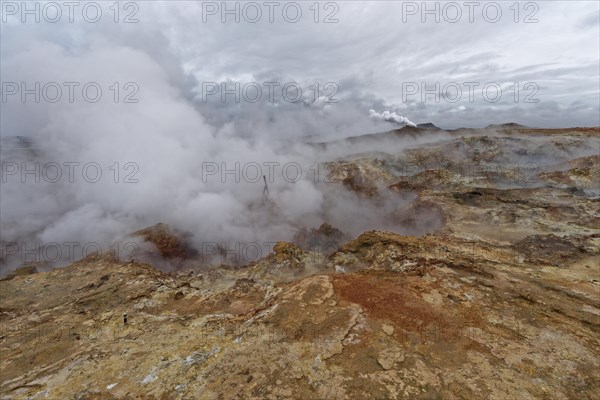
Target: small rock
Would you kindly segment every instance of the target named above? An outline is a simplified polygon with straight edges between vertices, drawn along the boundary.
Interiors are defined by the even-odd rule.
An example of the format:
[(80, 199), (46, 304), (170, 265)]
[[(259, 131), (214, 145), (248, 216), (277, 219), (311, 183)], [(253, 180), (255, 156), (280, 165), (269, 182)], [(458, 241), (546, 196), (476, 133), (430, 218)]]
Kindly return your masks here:
[(400, 363), (404, 361), (404, 354), (398, 350), (394, 349), (387, 349), (380, 353), (377, 360), (384, 370), (389, 370), (393, 368), (396, 363)]
[(185, 365), (189, 366), (195, 364), (199, 365), (203, 363), (210, 357), (218, 353), (220, 349), (217, 345), (210, 350), (211, 351), (205, 352), (201, 351), (197, 351), (186, 357), (183, 361)]
[(390, 325), (384, 324), (382, 327), (382, 329), (386, 335), (391, 336), (394, 334), (394, 327)]
[(157, 378), (157, 376), (155, 372), (153, 371), (147, 375), (141, 382), (143, 384), (147, 384), (156, 380)]

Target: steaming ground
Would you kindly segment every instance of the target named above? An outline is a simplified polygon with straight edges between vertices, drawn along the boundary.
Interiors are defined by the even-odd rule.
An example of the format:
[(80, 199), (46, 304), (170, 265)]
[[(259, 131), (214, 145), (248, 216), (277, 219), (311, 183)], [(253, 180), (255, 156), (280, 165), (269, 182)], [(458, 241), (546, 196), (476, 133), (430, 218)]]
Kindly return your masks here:
[[(481, 18), (479, 4), (474, 21), (448, 22), (401, 14), (409, 2), (300, 2), (305, 16), (297, 23), (206, 18), (204, 6), (225, 6), (225, 2), (143, 2), (96, 3), (105, 11), (99, 23), (82, 20), (78, 6), (73, 24), (64, 17), (56, 23), (7, 11), (36, 5), (45, 10), (66, 4), (2, 2), (2, 86), (0, 226), (0, 398), (295, 399), (597, 399), (600, 388), (600, 303), (598, 296), (600, 265), (600, 134), (598, 76), (599, 2), (496, 3), (504, 9), (497, 24)], [(206, 83), (219, 88), (266, 82), (299, 85), (303, 95), (291, 102), (280, 90), (255, 102), (237, 94), (204, 96)], [(40, 95), (35, 86), (54, 82), (63, 92), (52, 101), (53, 89)], [(251, 8), (259, 3), (227, 3), (227, 7)], [(322, 22), (333, 6), (336, 23)]]
[[(564, 48), (564, 58), (578, 61), (582, 68), (550, 76), (555, 84), (558, 78), (566, 81), (542, 103), (516, 109), (514, 102), (468, 104), (466, 108), (447, 103), (428, 108), (419, 101), (399, 102), (401, 72), (404, 80), (420, 80), (432, 70), (431, 80), (458, 77), (480, 82), (497, 81), (498, 75), (471, 71), (488, 71), (489, 53), (456, 52), (456, 45), (470, 41), (455, 40), (455, 47), (443, 45), (432, 60), (429, 36), (406, 24), (365, 24), (364, 17), (394, 22), (399, 5), (369, 6), (367, 15), (361, 4), (347, 4), (341, 11), (339, 24), (317, 25), (309, 18), (298, 24), (223, 24), (217, 19), (202, 25), (201, 5), (186, 4), (185, 12), (179, 6), (147, 3), (140, 7), (139, 24), (116, 24), (108, 17), (97, 23), (22, 24), (15, 15), (3, 27), (2, 64), (4, 81), (33, 83), (58, 82), (63, 89), (62, 99), (54, 103), (15, 96), (3, 105), (2, 138), (25, 136), (35, 152), (2, 150), (2, 164), (28, 168), (56, 163), (63, 167), (62, 178), (55, 183), (10, 174), (2, 185), (0, 214), (2, 243), (17, 243), (17, 256), (2, 269), (13, 268), (28, 254), (36, 258), (39, 246), (56, 242), (65, 254), (71, 243), (98, 243), (103, 252), (128, 238), (129, 233), (164, 221), (180, 232), (188, 232), (191, 244), (200, 250), (205, 242), (245, 243), (289, 240), (302, 228), (319, 227), (324, 221), (353, 236), (375, 227), (418, 236), (434, 230), (444, 221), (434, 217), (416, 225), (396, 215), (415, 203), (416, 192), (395, 196), (375, 195), (376, 189), (354, 190), (362, 184), (352, 177), (382, 173), (375, 186), (393, 184), (387, 178), (406, 174), (405, 168), (373, 169), (368, 163), (354, 167), (339, 160), (377, 157), (389, 164), (404, 150), (451, 138), (447, 133), (412, 131), (355, 143), (343, 141), (327, 146), (304, 145), (305, 137), (343, 138), (386, 131), (394, 127), (432, 120), (440, 126), (480, 125), (517, 119), (557, 126), (583, 121), (592, 126), (598, 118), (595, 108), (583, 106), (597, 103), (597, 94), (579, 88), (579, 77), (597, 76), (597, 61), (577, 58), (591, 52)], [(291, 103), (278, 94), (272, 102), (263, 97), (256, 103), (214, 96), (204, 102), (200, 90), (204, 81), (227, 82), (296, 82), (305, 89), (299, 102)], [(269, 202), (263, 200), (263, 182), (217, 176), (202, 176), (207, 162), (233, 169), (251, 164), (280, 163), (269, 183)], [(314, 84), (337, 84), (336, 103), (324, 103), (325, 91), (312, 96)], [(97, 164), (103, 175), (92, 184), (81, 177), (81, 165)], [(298, 164), (303, 177), (295, 183), (287, 182), (280, 166)], [(469, 74), (446, 62), (445, 51), (464, 55)], [(85, 100), (81, 88), (91, 82), (101, 88), (102, 96), (95, 102)], [(510, 24), (511, 29), (543, 26), (562, 38), (567, 33), (548, 21), (532, 26)], [(504, 37), (493, 29), (505, 29), (505, 24), (479, 26), (481, 37)], [(68, 180), (66, 163), (79, 163), (72, 182)], [(393, 46), (373, 46), (376, 37), (388, 37)], [(574, 15), (590, 16), (588, 7), (570, 7)], [(63, 83), (77, 82), (72, 102)], [(578, 32), (574, 41), (595, 50), (594, 41), (581, 40)], [(371, 27), (367, 36), (356, 29), (358, 21)], [(331, 165), (340, 180), (327, 184)], [(444, 35), (455, 28), (448, 24), (435, 34)], [(458, 36), (473, 38), (472, 25)], [(255, 39), (267, 38), (268, 47), (256, 46)], [(506, 74), (522, 70), (520, 65), (507, 66)], [(336, 57), (322, 57), (323, 52), (336, 48)], [(273, 40), (273, 27), (287, 40)], [(295, 168), (289, 168), (286, 177), (295, 180)], [(407, 62), (400, 62), (398, 54), (409, 54)], [(57, 265), (71, 261), (58, 256)], [(547, 60), (544, 51), (535, 61)], [(555, 12), (562, 21), (565, 10)], [(350, 65), (356, 65), (355, 71), (345, 72)], [(303, 41), (290, 46), (291, 39)]]
[[(269, 254), (277, 241), (295, 241), (299, 232), (329, 223), (350, 239), (367, 230), (383, 230), (418, 236), (434, 232), (444, 226), (444, 217), (437, 207), (420, 199), (421, 188), (395, 189), (399, 180), (424, 174), (455, 174), (474, 181), (494, 173), (495, 187), (507, 189), (544, 187), (548, 183), (538, 176), (568, 170), (570, 160), (593, 155), (600, 144), (597, 138), (546, 133), (532, 135), (529, 128), (509, 125), (478, 130), (443, 131), (438, 129), (404, 128), (392, 131), (317, 144), (306, 144), (296, 141), (249, 141), (221, 132), (206, 135), (202, 140), (188, 135), (169, 142), (156, 133), (156, 147), (147, 142), (136, 152), (142, 159), (126, 170), (126, 159), (119, 160), (117, 181), (113, 162), (97, 150), (110, 145), (102, 137), (94, 139), (94, 146), (81, 146), (103, 169), (102, 179), (92, 183), (82, 177), (80, 168), (75, 168), (73, 183), (67, 179), (66, 162), (78, 161), (82, 166), (87, 158), (69, 158), (59, 143), (26, 138), (5, 139), (2, 151), (3, 166), (61, 165), (65, 176), (54, 184), (47, 176), (35, 181), (35, 175), (7, 174), (2, 191), (2, 231), (5, 273), (28, 261), (42, 261), (42, 268), (67, 264), (95, 250), (106, 252), (117, 249), (122, 259), (138, 258), (151, 251), (147, 244), (131, 233), (158, 223), (166, 223), (185, 240), (192, 253), (201, 256), (186, 265), (250, 262)], [(181, 268), (180, 258), (175, 261), (153, 259), (163, 269)], [(432, 183), (428, 191), (453, 182), (447, 176), (438, 183)], [(597, 187), (582, 187), (584, 195), (597, 197)], [(264, 190), (263, 173), (267, 178), (268, 194)], [(341, 243), (323, 243), (324, 248)], [(131, 252), (132, 245), (140, 251)]]
[[(232, 248), (241, 243), (257, 243), (267, 250), (278, 240), (291, 240), (298, 230), (329, 223), (351, 236), (355, 236), (368, 229), (385, 229), (408, 234), (423, 234), (439, 226), (439, 222), (416, 229), (389, 220), (390, 213), (411, 203), (415, 196), (381, 196), (375, 201), (351, 190), (330, 179), (330, 173), (324, 162), (350, 157), (360, 151), (383, 149), (395, 153), (426, 139), (385, 140), (374, 146), (360, 148), (344, 143), (332, 149), (322, 150), (300, 143), (280, 142), (250, 142), (220, 133), (218, 139), (208, 134), (204, 141), (190, 136), (167, 141), (157, 134), (155, 140), (144, 140), (143, 149), (136, 149), (135, 168), (124, 169), (124, 165), (133, 158), (114, 158), (119, 164), (119, 178), (116, 184), (114, 162), (99, 150), (105, 148), (111, 151), (111, 141), (117, 138), (89, 138), (93, 143), (87, 146), (81, 141), (82, 150), (77, 158), (67, 156), (74, 144), (69, 142), (69, 151), (63, 148), (61, 139), (54, 142), (32, 138), (32, 151), (5, 144), (2, 151), (3, 165), (16, 165), (20, 171), (7, 176), (2, 192), (2, 237), (4, 243), (18, 243), (22, 247), (8, 264), (10, 270), (18, 265), (27, 249), (42, 248), (44, 244), (58, 243), (64, 253), (69, 254), (65, 243), (80, 242), (79, 250), (87, 243), (97, 243), (105, 251), (126, 238), (129, 233), (159, 222), (168, 223), (177, 231), (190, 233), (189, 241), (199, 252), (209, 243), (225, 244)], [(49, 168), (37, 183), (34, 175), (20, 176), (22, 166), (43, 168), (58, 163), (64, 176), (54, 184), (54, 171)], [(102, 169), (102, 179), (92, 184), (97, 169), (88, 169), (86, 177), (81, 176), (87, 160), (94, 160)], [(68, 182), (68, 162), (80, 162), (73, 170), (73, 182)], [(39, 255), (28, 254), (30, 258), (51, 259), (40, 250)], [(268, 196), (264, 196), (263, 174), (267, 176)], [(57, 263), (73, 261), (65, 257)], [(131, 149), (124, 148), (122, 152), (131, 154)], [(186, 147), (180, 142), (190, 140)], [(429, 142), (435, 138), (427, 134)]]
[[(260, 183), (242, 187), (252, 191), (240, 205), (241, 212), (225, 219), (250, 237), (279, 229), (295, 243), (278, 241), (265, 257), (246, 263), (232, 259), (241, 252), (232, 247), (211, 248), (215, 260), (205, 260), (185, 245), (190, 236), (177, 230), (181, 225), (153, 225), (132, 234), (148, 257), (120, 260), (111, 255), (92, 255), (65, 267), (42, 273), (29, 264), (0, 279), (2, 336), (0, 375), (0, 396), (13, 399), (50, 398), (235, 398), (354, 399), (381, 398), (516, 399), (520, 398), (597, 399), (600, 383), (598, 335), (600, 331), (599, 273), (600, 237), (597, 187), (600, 180), (600, 128), (537, 129), (511, 125), (434, 133), (442, 139), (416, 143), (414, 127), (309, 147), (327, 170), (327, 183), (295, 183), (317, 199), (296, 198), (294, 184), (274, 182), (264, 200)], [(200, 231), (225, 238), (236, 230), (219, 229), (208, 211), (191, 216), (209, 222), (188, 221), (192, 240)], [(325, 217), (347, 230), (362, 229), (370, 222), (409, 232), (416, 236), (370, 230), (354, 237), (327, 223), (289, 233), (284, 230), (319, 224)], [(171, 193), (173, 205), (162, 213), (175, 216), (182, 190)], [(290, 144), (278, 154), (295, 154), (306, 147)], [(149, 187), (145, 202), (166, 194)], [(244, 196), (233, 183), (225, 189)], [(386, 149), (366, 146), (375, 143), (386, 144)]]

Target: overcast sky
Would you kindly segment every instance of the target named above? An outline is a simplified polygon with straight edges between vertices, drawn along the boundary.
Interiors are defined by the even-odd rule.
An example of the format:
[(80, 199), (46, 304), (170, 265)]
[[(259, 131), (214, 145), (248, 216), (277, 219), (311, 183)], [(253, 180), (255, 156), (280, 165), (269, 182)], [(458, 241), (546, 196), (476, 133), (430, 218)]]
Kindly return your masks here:
[[(23, 14), (20, 3), (3, 4), (2, 45), (2, 82), (93, 81), (138, 82), (141, 102), (153, 85), (144, 81), (152, 68), (160, 68), (172, 86), (202, 114), (207, 123), (219, 127), (231, 122), (241, 135), (287, 130), (290, 136), (339, 134), (358, 134), (388, 127), (369, 119), (369, 109), (394, 111), (416, 123), (432, 122), (444, 128), (475, 127), (510, 121), (543, 128), (599, 124), (599, 35), (599, 3), (595, 1), (558, 1), (478, 3), (470, 8), (463, 2), (428, 2), (427, 7), (434, 12), (425, 14), (421, 2), (362, 2), (358, 1), (320, 2), (316, 8), (313, 2), (275, 2), (271, 9), (263, 1), (244, 8), (244, 3), (227, 3), (233, 14), (223, 13), (222, 2), (166, 1), (124, 3), (116, 16), (111, 2), (98, 2), (103, 16), (94, 24), (84, 19), (83, 4), (73, 9), (73, 23), (69, 22), (69, 9), (61, 5), (62, 15), (56, 23), (45, 21), (55, 19), (56, 10), (41, 3), (39, 24), (33, 14)], [(16, 118), (4, 117), (3, 134), (41, 129), (48, 104), (16, 104), (12, 95), (2, 106)], [(261, 84), (263, 93), (255, 104), (242, 97), (238, 103), (230, 94), (223, 103), (219, 93), (206, 96), (209, 82), (228, 82)], [(264, 82), (278, 82), (274, 94), (281, 97), (283, 84), (296, 82), (303, 88), (303, 101), (295, 103), (279, 98), (270, 101)], [(319, 94), (339, 101), (332, 104), (314, 101), (315, 84), (319, 84)], [(130, 70), (129, 58), (147, 57), (152, 61)], [(101, 70), (114, 70), (113, 76), (97, 72), (98, 63), (106, 65)], [(96, 6), (86, 9), (87, 20), (95, 18)], [(447, 97), (434, 94), (436, 87), (448, 89)], [(31, 116), (24, 126), (22, 112)], [(423, 98), (424, 88), (432, 90)], [(303, 14), (296, 18), (298, 7)]]

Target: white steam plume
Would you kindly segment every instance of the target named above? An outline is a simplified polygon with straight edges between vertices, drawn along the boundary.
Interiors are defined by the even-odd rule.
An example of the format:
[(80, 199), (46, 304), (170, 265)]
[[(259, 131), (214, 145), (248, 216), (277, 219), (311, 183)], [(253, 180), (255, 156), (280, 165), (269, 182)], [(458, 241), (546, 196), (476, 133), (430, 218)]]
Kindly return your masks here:
[(371, 109), (369, 112), (369, 117), (372, 119), (381, 120), (401, 125), (407, 125), (413, 127), (417, 127), (417, 125), (412, 122), (407, 118), (396, 113), (397, 112), (384, 111), (381, 113), (376, 112), (376, 111)]

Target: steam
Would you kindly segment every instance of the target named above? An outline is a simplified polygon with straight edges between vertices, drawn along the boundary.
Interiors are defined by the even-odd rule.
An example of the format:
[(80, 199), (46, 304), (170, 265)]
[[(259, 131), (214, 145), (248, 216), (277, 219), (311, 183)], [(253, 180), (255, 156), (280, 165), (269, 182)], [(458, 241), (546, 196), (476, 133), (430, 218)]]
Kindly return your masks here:
[[(93, 244), (106, 251), (128, 238), (129, 233), (162, 222), (190, 235), (191, 244), (200, 252), (206, 244), (225, 243), (229, 248), (241, 243), (258, 243), (260, 247), (281, 240), (291, 240), (298, 229), (317, 226), (327, 222), (353, 236), (369, 229), (390, 229), (410, 233), (421, 232), (391, 224), (382, 211), (390, 212), (415, 200), (389, 197), (377, 204), (331, 182), (321, 163), (356, 152), (355, 147), (326, 152), (304, 143), (304, 136), (334, 133), (356, 134), (383, 131), (382, 124), (364, 117), (365, 100), (339, 90), (339, 105), (280, 102), (267, 105), (260, 103), (199, 103), (193, 93), (199, 84), (195, 77), (183, 72), (183, 63), (174, 52), (156, 49), (153, 43), (167, 40), (153, 31), (119, 36), (114, 25), (105, 33), (97, 26), (88, 28), (85, 43), (73, 48), (45, 37), (45, 33), (3, 50), (3, 75), (6, 81), (27, 82), (30, 88), (36, 82), (78, 82), (73, 103), (68, 101), (66, 88), (62, 100), (54, 103), (16, 100), (3, 104), (2, 136), (26, 136), (34, 148), (21, 151), (2, 148), (2, 165), (17, 165), (18, 172), (6, 176), (0, 192), (1, 242), (4, 256), (2, 274), (24, 262), (52, 259), (55, 265), (67, 264), (82, 256), (83, 246)], [(90, 81), (102, 88), (103, 94), (98, 102), (83, 101), (81, 87)], [(40, 176), (48, 165), (60, 165), (62, 176), (55, 182)], [(124, 103), (127, 82), (134, 82), (139, 88), (135, 102)], [(50, 243), (54, 246), (51, 255), (30, 254)], [(268, 201), (263, 200), (263, 175), (267, 175), (269, 191)], [(407, 146), (409, 142), (397, 143), (387, 151), (396, 152)], [(217, 165), (218, 172), (206, 175), (207, 167)], [(381, 100), (371, 99), (367, 106), (381, 106)], [(114, 88), (116, 82), (121, 91), (116, 102)], [(78, 242), (73, 258), (70, 245)], [(260, 166), (258, 174), (246, 166)], [(268, 78), (251, 77), (257, 81), (273, 81)], [(17, 249), (5, 247), (6, 243), (17, 244)], [(93, 164), (94, 168), (83, 171), (84, 166)], [(28, 175), (22, 168), (35, 171)]]
[(401, 116), (395, 112), (391, 112), (386, 110), (381, 113), (376, 112), (375, 110), (371, 109), (369, 112), (369, 118), (377, 120), (381, 120), (394, 123), (395, 124), (414, 127), (417, 127), (417, 125), (410, 121), (408, 118)]

